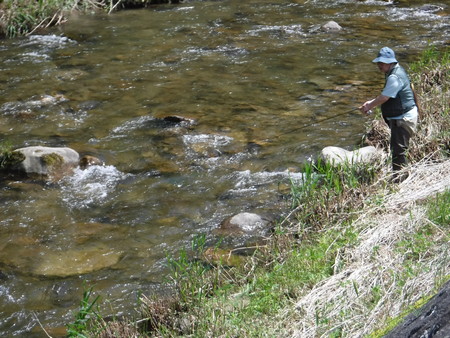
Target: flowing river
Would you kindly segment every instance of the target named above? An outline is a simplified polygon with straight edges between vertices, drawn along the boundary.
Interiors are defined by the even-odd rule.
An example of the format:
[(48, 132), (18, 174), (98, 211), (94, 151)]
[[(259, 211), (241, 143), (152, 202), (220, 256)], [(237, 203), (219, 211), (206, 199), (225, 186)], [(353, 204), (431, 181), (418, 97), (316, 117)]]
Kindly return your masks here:
[[(428, 45), (449, 45), (449, 8), (443, 1), (430, 5), (425, 1), (294, 0), (194, 1), (177, 5), (164, 5), (106, 15), (73, 16), (67, 24), (23, 38), (0, 41), (0, 141), (16, 148), (35, 145), (71, 147), (81, 154), (93, 155), (105, 161), (105, 166), (93, 166), (55, 183), (4, 180), (0, 182), (0, 336), (44, 336), (36, 318), (48, 329), (62, 327), (73, 320), (85, 286), (91, 286), (102, 297), (105, 314), (134, 314), (140, 293), (152, 294), (164, 291), (162, 286), (167, 272), (166, 255), (188, 247), (195, 235), (204, 234), (211, 244), (217, 240), (214, 231), (226, 217), (244, 211), (278, 217), (288, 208), (289, 181), (301, 178), (300, 165), (328, 145), (352, 148), (359, 142), (369, 118), (350, 110), (378, 94), (383, 85), (383, 76), (371, 62), (381, 47), (391, 46), (406, 69)], [(320, 27), (331, 20), (336, 21), (343, 29), (334, 33)], [(243, 236), (234, 245), (245, 245), (247, 240)]]

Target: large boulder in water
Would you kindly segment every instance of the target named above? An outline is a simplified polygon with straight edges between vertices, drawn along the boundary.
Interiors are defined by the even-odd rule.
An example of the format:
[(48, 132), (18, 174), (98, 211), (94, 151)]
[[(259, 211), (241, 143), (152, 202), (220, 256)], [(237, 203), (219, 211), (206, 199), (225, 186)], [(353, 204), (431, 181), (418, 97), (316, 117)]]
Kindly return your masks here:
[(89, 273), (111, 267), (119, 262), (122, 256), (122, 253), (112, 250), (105, 245), (100, 245), (96, 247), (76, 248), (60, 251), (49, 251), (41, 253), (41, 255), (38, 263), (33, 266), (32, 270), (32, 274), (45, 277), (64, 277), (80, 275)]
[(74, 150), (67, 147), (54, 147), (32, 146), (14, 150), (12, 153), (16, 158), (16, 163), (9, 163), (10, 170), (23, 174), (29, 177), (48, 177), (59, 178), (70, 172), (76, 167), (78, 167), (80, 155)]
[(86, 241), (80, 244), (76, 244), (70, 248), (63, 246), (60, 248), (49, 248), (37, 239), (29, 236), (25, 237), (22, 236), (15, 239), (15, 241), (2, 244), (0, 242), (0, 265), (20, 272), (23, 274), (29, 274), (40, 277), (61, 278), (91, 273), (100, 270), (109, 268), (119, 263), (123, 255), (123, 253), (116, 250), (109, 245), (99, 243), (95, 245)]
[(338, 165), (346, 163), (348, 164), (365, 163), (369, 163), (381, 158), (382, 156), (382, 152), (376, 148), (372, 146), (367, 146), (353, 151), (349, 151), (339, 147), (329, 146), (322, 149), (320, 157), (324, 161), (333, 165)]

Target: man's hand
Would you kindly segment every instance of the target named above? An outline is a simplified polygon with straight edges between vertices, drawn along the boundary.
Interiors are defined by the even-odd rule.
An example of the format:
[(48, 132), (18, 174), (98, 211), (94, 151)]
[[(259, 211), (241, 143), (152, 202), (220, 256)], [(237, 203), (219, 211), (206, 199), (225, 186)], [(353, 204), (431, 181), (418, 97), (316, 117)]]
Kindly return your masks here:
[(359, 107), (359, 109), (362, 113), (369, 114), (371, 113), (372, 105), (372, 104), (374, 100), (369, 100), (371, 101), (366, 101), (363, 105)]
[(363, 105), (359, 107), (360, 111), (367, 114), (370, 114), (372, 109), (386, 102), (389, 98), (388, 96), (380, 95), (379, 96), (372, 100), (368, 101), (366, 101)]

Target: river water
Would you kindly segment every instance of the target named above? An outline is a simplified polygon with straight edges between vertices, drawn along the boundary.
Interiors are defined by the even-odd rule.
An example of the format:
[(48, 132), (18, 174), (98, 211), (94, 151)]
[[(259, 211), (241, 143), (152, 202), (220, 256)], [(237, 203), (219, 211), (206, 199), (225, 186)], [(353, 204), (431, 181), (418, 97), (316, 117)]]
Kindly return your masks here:
[[(449, 43), (449, 9), (443, 2), (424, 7), (426, 1), (402, 1), (398, 2), (340, 0), (192, 1), (178, 5), (164, 5), (106, 15), (73, 16), (66, 25), (23, 38), (0, 41), (0, 141), (16, 148), (35, 145), (71, 147), (80, 153), (101, 157), (106, 166), (95, 166), (55, 183), (2, 180), (0, 194), (0, 336), (44, 336), (35, 317), (48, 329), (61, 327), (72, 320), (85, 286), (91, 286), (102, 297), (105, 314), (134, 314), (139, 293), (160, 293), (167, 270), (165, 256), (188, 246), (195, 235), (204, 234), (212, 244), (216, 239), (214, 231), (225, 217), (246, 211), (277, 217), (290, 206), (286, 198), (290, 179), (299, 180), (301, 164), (326, 146), (335, 145), (351, 149), (360, 141), (368, 119), (350, 110), (378, 93), (383, 84), (383, 77), (371, 62), (381, 47), (391, 46), (404, 66), (415, 59), (430, 44), (441, 46)], [(339, 32), (325, 32), (320, 26), (333, 19), (343, 27)], [(164, 119), (169, 116), (183, 117), (183, 122)], [(246, 238), (233, 244), (245, 245)]]

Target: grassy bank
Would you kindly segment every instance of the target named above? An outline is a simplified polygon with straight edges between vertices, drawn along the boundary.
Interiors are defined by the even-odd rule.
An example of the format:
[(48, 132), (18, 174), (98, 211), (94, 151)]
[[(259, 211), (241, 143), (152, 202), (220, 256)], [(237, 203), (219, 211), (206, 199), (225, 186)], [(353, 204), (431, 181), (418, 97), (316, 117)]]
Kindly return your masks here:
[[(171, 273), (169, 278), (174, 289), (174, 295), (163, 300), (142, 296), (138, 305), (140, 317), (105, 322), (95, 310), (97, 300), (90, 291), (86, 292), (75, 320), (69, 327), (71, 336), (128, 337), (136, 336), (249, 337), (307, 337), (326, 336), (330, 337), (381, 336), (401, 320), (404, 315), (420, 306), (450, 277), (448, 264), (450, 209), (450, 148), (450, 64), (449, 51), (439, 52), (431, 48), (409, 70), (421, 103), (420, 125), (411, 147), (409, 177), (399, 185), (390, 184), (390, 161), (385, 159), (370, 165), (332, 167), (322, 163), (306, 165), (302, 182), (292, 182), (291, 193), (292, 209), (278, 223), (271, 237), (257, 248), (251, 256), (239, 256), (241, 264), (231, 264), (229, 259), (235, 252), (217, 251), (214, 261), (205, 260), (204, 237), (196, 239), (191, 250), (182, 252), (176, 257), (168, 257)], [(388, 133), (379, 116), (369, 125), (364, 142), (386, 148)]]
[[(74, 11), (82, 12), (101, 11), (110, 12), (121, 9), (145, 7), (152, 4), (164, 3), (168, 3), (170, 0), (23, 0), (19, 1), (15, 0), (0, 0), (0, 37), (13, 37), (30, 34), (40, 29), (45, 28), (63, 23), (67, 20), (69, 14)], [(177, 1), (170, 1), (173, 3), (179, 2)]]

